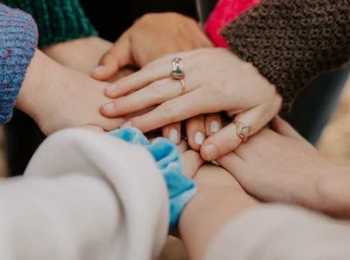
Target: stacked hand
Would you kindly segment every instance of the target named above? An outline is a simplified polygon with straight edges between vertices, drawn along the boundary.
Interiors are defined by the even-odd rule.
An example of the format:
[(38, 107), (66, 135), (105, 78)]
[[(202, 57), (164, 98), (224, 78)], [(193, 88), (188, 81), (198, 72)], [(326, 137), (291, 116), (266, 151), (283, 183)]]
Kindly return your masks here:
[[(220, 49), (201, 49), (193, 51), (180, 53), (164, 57), (147, 65), (141, 70), (121, 80), (106, 89), (106, 95), (116, 100), (105, 105), (101, 110), (104, 115), (112, 118), (121, 117), (134, 112), (152, 109), (148, 112), (130, 119), (131, 124), (145, 132), (162, 127), (198, 116), (188, 127), (191, 148), (201, 148), (201, 155), (206, 160), (214, 160), (236, 149), (242, 141), (240, 130), (249, 130), (244, 133), (246, 137), (254, 135), (264, 127), (278, 114), (281, 104), (281, 98), (276, 92), (275, 87), (259, 74), (253, 66), (240, 60), (228, 50)], [(172, 62), (177, 56), (182, 59), (185, 75), (184, 81), (175, 80), (170, 77)], [(204, 115), (219, 112), (224, 112), (231, 116), (235, 116), (235, 123), (229, 124), (220, 130), (221, 124), (220, 119), (216, 116), (210, 117), (204, 122)], [(208, 131), (215, 134), (204, 140)]]

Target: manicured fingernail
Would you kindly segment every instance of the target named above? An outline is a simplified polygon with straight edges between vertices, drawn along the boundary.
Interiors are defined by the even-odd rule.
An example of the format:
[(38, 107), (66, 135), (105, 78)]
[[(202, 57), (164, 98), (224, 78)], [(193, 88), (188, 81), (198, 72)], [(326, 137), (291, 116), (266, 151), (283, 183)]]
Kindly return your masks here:
[(97, 66), (94, 70), (94, 73), (99, 74), (102, 72), (104, 72), (105, 66), (101, 65)]
[(113, 95), (118, 88), (116, 85), (109, 85), (105, 90), (105, 94), (109, 95)]
[(220, 123), (217, 121), (212, 121), (210, 125), (210, 132), (213, 134), (217, 133), (217, 131), (218, 133), (221, 127)]
[(194, 140), (196, 144), (201, 145), (204, 143), (205, 137), (203, 133), (201, 132), (197, 132), (195, 135), (195, 136)]
[(209, 144), (202, 147), (202, 152), (204, 156), (205, 154), (205, 160), (209, 161), (217, 159), (219, 152), (217, 146), (213, 144)]
[(124, 123), (121, 127), (122, 128), (131, 128), (132, 126), (132, 125), (131, 121), (128, 121)]
[(179, 138), (178, 131), (175, 129), (171, 129), (169, 132), (169, 140), (174, 143), (177, 144), (179, 140)]
[(103, 107), (104, 111), (107, 113), (114, 113), (115, 111), (115, 106), (114, 102), (112, 102), (105, 104)]

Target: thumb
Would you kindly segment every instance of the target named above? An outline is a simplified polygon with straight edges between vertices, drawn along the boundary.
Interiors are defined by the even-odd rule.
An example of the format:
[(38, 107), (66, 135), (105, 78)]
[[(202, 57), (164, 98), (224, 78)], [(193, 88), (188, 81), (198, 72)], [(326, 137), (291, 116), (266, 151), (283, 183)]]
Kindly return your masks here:
[(108, 52), (104, 54), (100, 61), (98, 66), (92, 71), (91, 76), (97, 80), (101, 80), (103, 81), (108, 80), (114, 76), (115, 76), (119, 69), (129, 64), (132, 64), (132, 59), (131, 48), (129, 38), (126, 34), (120, 38)]

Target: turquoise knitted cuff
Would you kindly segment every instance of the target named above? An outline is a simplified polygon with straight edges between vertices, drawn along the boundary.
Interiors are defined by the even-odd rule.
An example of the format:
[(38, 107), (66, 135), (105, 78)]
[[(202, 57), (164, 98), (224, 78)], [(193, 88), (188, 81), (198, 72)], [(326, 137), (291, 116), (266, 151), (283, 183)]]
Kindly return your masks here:
[(39, 47), (43, 48), (53, 44), (97, 35), (97, 33), (82, 9), (79, 0), (4, 0), (4, 4), (21, 9), (26, 12), (31, 14), (34, 18), (38, 25), (40, 37), (39, 42)]
[(156, 138), (153, 142), (149, 142), (145, 136), (137, 129), (133, 128), (126, 128), (111, 132), (110, 135), (118, 138), (132, 144), (142, 145), (150, 152), (163, 176), (167, 187), (170, 203), (170, 230), (175, 231), (177, 227), (179, 219), (184, 208), (194, 195), (196, 191), (195, 183), (183, 174), (181, 158), (176, 146), (167, 139), (163, 138)]

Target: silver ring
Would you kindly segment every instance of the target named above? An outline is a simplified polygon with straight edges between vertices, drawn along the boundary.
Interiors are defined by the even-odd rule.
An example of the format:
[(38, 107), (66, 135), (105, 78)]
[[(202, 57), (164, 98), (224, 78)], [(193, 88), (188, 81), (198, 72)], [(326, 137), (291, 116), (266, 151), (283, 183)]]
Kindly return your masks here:
[(172, 70), (170, 76), (175, 80), (184, 80), (185, 76), (185, 73), (183, 67), (182, 58), (177, 57), (172, 60)]
[(240, 138), (243, 143), (245, 143), (247, 142), (249, 137), (251, 133), (251, 127), (247, 125), (245, 125), (241, 122), (235, 122), (236, 128), (236, 135)]

